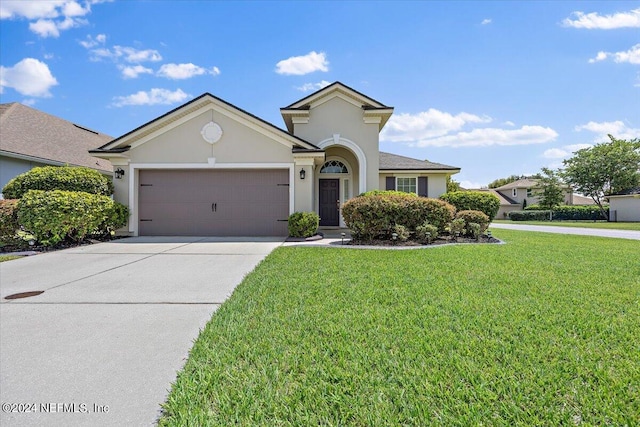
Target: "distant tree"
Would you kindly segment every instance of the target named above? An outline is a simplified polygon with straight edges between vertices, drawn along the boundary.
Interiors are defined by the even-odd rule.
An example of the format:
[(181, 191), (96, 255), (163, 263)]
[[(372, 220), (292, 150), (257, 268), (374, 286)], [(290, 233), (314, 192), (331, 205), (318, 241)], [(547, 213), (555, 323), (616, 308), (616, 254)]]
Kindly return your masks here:
[(545, 209), (552, 210), (563, 203), (564, 199), (564, 192), (558, 171), (556, 171), (546, 168), (542, 168), (542, 172), (543, 172), (537, 180), (538, 184), (533, 193), (538, 197), (538, 204)]
[(451, 192), (460, 191), (461, 189), (460, 183), (452, 179), (451, 176), (447, 176), (446, 180), (447, 192)]
[(506, 178), (500, 178), (493, 181), (487, 186), (490, 188), (497, 188), (510, 183), (516, 181), (521, 177), (517, 175), (512, 175)]
[(617, 139), (609, 134), (610, 142), (601, 143), (589, 148), (582, 149), (575, 152), (573, 157), (563, 161), (565, 167), (561, 174), (564, 180), (576, 191), (592, 198), (601, 211), (602, 217), (607, 218), (603, 205), (605, 197), (634, 188), (640, 184), (640, 139), (626, 140)]
[(515, 181), (528, 178), (531, 179), (538, 179), (542, 176), (538, 173), (539, 174), (529, 175), (530, 176), (524, 175), (512, 175), (508, 177), (504, 178), (500, 178), (493, 181), (487, 186), (490, 188), (497, 188)]

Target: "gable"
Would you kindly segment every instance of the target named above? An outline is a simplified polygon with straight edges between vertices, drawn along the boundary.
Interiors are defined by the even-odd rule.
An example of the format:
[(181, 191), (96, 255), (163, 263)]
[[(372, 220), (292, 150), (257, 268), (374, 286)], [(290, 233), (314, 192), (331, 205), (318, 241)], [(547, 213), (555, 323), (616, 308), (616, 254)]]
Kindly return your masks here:
[[(182, 129), (175, 132), (184, 132), (186, 128), (190, 128), (189, 139), (202, 139), (200, 133), (201, 129), (191, 129), (195, 124), (202, 124), (203, 117), (208, 114), (215, 119), (209, 121), (221, 120), (230, 123), (238, 124), (247, 129), (251, 129), (256, 134), (260, 135), (276, 145), (281, 145), (290, 151), (295, 148), (310, 149), (317, 149), (318, 147), (292, 135), (281, 129), (227, 102), (208, 93), (204, 94), (118, 138), (91, 152), (102, 157), (118, 157), (121, 153), (140, 147), (149, 142), (162, 140), (164, 134), (168, 136), (175, 129)], [(229, 134), (225, 131), (223, 138)]]

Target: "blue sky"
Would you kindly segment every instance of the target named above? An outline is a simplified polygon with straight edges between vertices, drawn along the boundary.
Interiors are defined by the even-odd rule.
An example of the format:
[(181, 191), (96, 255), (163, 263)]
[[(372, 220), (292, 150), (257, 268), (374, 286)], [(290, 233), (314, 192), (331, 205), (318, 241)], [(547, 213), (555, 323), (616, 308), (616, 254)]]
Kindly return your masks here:
[(609, 132), (618, 138), (640, 138), (640, 1), (423, 2), (387, 2), (325, 1), (311, 2), (125, 1), (79, 0), (23, 1), (1, 0), (0, 5), (0, 102), (17, 101), (116, 138), (207, 91), (284, 129), (279, 109), (336, 80), (396, 109), (381, 135), (380, 150), (461, 167), (461, 173), (453, 177), (468, 187), (484, 185), (501, 176), (536, 173), (544, 166), (557, 167), (571, 152), (603, 140)]

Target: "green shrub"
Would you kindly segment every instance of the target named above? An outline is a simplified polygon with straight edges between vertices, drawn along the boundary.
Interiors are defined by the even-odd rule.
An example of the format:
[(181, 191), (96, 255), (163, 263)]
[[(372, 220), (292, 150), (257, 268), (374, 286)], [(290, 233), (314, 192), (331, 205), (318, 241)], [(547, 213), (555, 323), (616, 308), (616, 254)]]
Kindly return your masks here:
[(2, 191), (4, 198), (9, 199), (20, 199), (28, 190), (41, 190), (48, 191), (53, 190), (76, 191), (107, 196), (113, 195), (113, 185), (110, 179), (99, 172), (90, 168), (80, 167), (63, 167), (47, 166), (34, 168), (29, 171), (15, 177), (6, 184)]
[(411, 234), (407, 228), (407, 227), (397, 224), (392, 228), (392, 232), (397, 234), (396, 238), (400, 241), (404, 242), (408, 240)]
[(456, 208), (441, 200), (419, 197), (408, 193), (398, 192), (378, 192), (367, 195), (362, 195), (351, 199), (343, 205), (342, 213), (346, 224), (352, 232), (355, 238), (364, 239), (389, 239), (394, 224), (401, 225), (407, 228), (410, 232), (415, 231), (416, 227), (428, 222), (443, 230), (453, 218)]
[(28, 231), (34, 235), (37, 241), (46, 246), (52, 246), (65, 240), (80, 241), (91, 234), (103, 234), (110, 230), (124, 225), (128, 216), (128, 208), (115, 203), (107, 196), (78, 192), (56, 190), (52, 191), (31, 190), (24, 195), (18, 203), (18, 221)]
[(468, 223), (466, 223), (466, 231), (467, 235), (471, 236), (472, 238), (479, 239), (480, 236), (482, 232), (481, 230), (482, 228), (480, 224), (472, 222)]
[(466, 224), (463, 218), (459, 218), (452, 221), (449, 226), (449, 230), (451, 235), (454, 236), (457, 234), (462, 235), (464, 232)]
[(513, 211), (508, 214), (509, 219), (513, 221), (542, 221), (549, 220), (550, 211), (546, 210), (545, 211), (539, 210), (532, 210), (530, 211)]
[(438, 227), (437, 227), (426, 222), (416, 228), (416, 237), (419, 242), (429, 244), (438, 237)]
[(464, 210), (457, 213), (455, 218), (458, 219), (460, 218), (464, 220), (466, 225), (465, 224), (464, 235), (472, 235), (472, 231), (468, 225), (472, 223), (480, 225), (480, 233), (484, 232), (488, 227), (490, 223), (489, 217), (481, 211), (473, 210)]
[[(605, 205), (606, 218), (603, 218), (599, 208), (597, 205), (562, 205), (553, 209), (553, 220), (599, 220), (608, 218), (609, 211), (609, 207)], [(530, 205), (524, 210), (527, 211), (545, 210), (538, 205)]]
[(0, 200), (0, 243), (4, 244), (14, 242), (16, 234), (20, 227), (18, 222), (17, 207), (18, 200), (12, 199)]
[(490, 221), (495, 217), (500, 207), (500, 201), (498, 197), (493, 194), (487, 192), (471, 191), (459, 191), (455, 192), (446, 193), (440, 196), (440, 199), (452, 204), (458, 211), (469, 210), (475, 210), (483, 212), (488, 216)]
[(319, 224), (319, 216), (314, 212), (295, 212), (288, 217), (288, 229), (290, 237), (310, 237), (316, 234)]

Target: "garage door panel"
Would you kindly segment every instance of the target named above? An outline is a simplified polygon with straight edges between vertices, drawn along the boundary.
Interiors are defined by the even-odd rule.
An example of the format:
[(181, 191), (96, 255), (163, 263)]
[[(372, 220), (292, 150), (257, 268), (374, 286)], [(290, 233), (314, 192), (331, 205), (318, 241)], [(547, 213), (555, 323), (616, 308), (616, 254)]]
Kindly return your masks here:
[(139, 235), (208, 235), (231, 236), (255, 235), (260, 236), (277, 235), (282, 236), (287, 234), (287, 219), (289, 212), (289, 170), (266, 170), (142, 170), (139, 174)]

